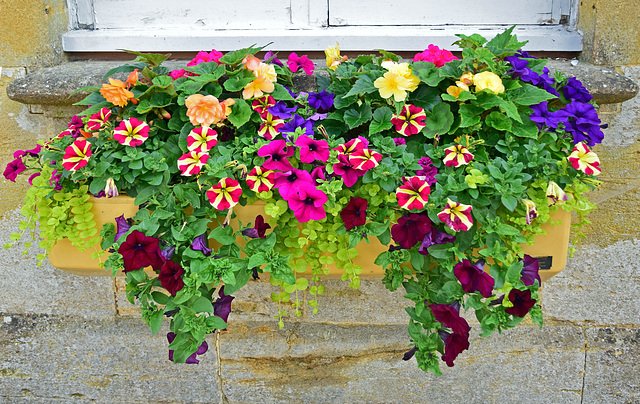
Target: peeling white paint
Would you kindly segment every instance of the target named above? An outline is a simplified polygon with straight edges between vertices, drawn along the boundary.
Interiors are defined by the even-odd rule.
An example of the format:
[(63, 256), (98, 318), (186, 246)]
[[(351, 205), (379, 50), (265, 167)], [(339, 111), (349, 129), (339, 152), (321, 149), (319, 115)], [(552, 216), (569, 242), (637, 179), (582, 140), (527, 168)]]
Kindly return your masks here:
[(33, 133), (37, 133), (41, 132), (45, 129), (43, 125), (38, 122), (34, 118), (33, 120), (33, 115), (29, 113), (29, 108), (25, 105), (20, 112), (18, 116), (14, 118), (14, 119), (20, 128), (26, 131), (32, 132)]

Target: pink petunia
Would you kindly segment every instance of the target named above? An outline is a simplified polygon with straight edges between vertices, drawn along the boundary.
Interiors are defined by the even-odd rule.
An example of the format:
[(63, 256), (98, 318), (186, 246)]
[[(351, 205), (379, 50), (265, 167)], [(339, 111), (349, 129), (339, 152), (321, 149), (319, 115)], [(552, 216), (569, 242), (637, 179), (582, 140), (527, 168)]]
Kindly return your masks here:
[(273, 140), (259, 149), (257, 154), (262, 157), (267, 157), (267, 160), (263, 163), (263, 167), (270, 170), (290, 171), (293, 167), (287, 158), (293, 156), (295, 151), (293, 147), (286, 145), (286, 141), (282, 139)]
[(413, 61), (424, 61), (434, 63), (436, 67), (442, 67), (446, 63), (452, 60), (459, 60), (451, 52), (447, 50), (441, 49), (437, 46), (430, 44), (427, 49), (422, 52), (415, 55)]
[(132, 117), (127, 120), (123, 120), (113, 132), (113, 138), (120, 143), (124, 145), (134, 147), (142, 144), (149, 137), (149, 125), (145, 122)]
[(223, 178), (215, 185), (210, 188), (206, 193), (206, 195), (213, 207), (219, 210), (226, 210), (236, 205), (239, 201), (242, 194), (242, 189), (237, 180), (230, 178)]
[(187, 147), (189, 151), (194, 151), (202, 153), (208, 153), (217, 143), (217, 132), (211, 128), (202, 126), (204, 127), (198, 127), (192, 130), (187, 137)]
[(85, 139), (77, 139), (69, 146), (65, 150), (65, 154), (63, 160), (63, 166), (66, 170), (70, 171), (74, 171), (87, 165), (89, 158), (91, 155), (91, 144)]
[(304, 163), (312, 163), (316, 160), (320, 161), (324, 163), (328, 160), (330, 153), (329, 147), (327, 141), (323, 140), (317, 140), (313, 139), (308, 136), (300, 136), (296, 139), (295, 144), (300, 149), (300, 161)]
[(209, 154), (197, 151), (192, 151), (185, 154), (180, 157), (177, 162), (178, 167), (181, 171), (181, 176), (188, 176), (197, 175), (201, 170), (203, 166), (208, 162)]
[(315, 64), (305, 55), (299, 57), (296, 53), (291, 53), (288, 58), (287, 64), (292, 72), (297, 72), (301, 67), (307, 75), (312, 75), (314, 71)]
[(317, 189), (311, 184), (302, 183), (298, 189), (297, 192), (290, 194), (289, 207), (292, 209), (297, 220), (302, 223), (312, 220), (320, 220), (326, 218), (326, 213), (323, 206), (327, 201), (327, 195), (322, 191)]
[(274, 185), (275, 179), (275, 172), (271, 170), (266, 170), (261, 167), (254, 167), (249, 173), (246, 178), (247, 184), (252, 191), (257, 193), (260, 192), (266, 192), (272, 189)]

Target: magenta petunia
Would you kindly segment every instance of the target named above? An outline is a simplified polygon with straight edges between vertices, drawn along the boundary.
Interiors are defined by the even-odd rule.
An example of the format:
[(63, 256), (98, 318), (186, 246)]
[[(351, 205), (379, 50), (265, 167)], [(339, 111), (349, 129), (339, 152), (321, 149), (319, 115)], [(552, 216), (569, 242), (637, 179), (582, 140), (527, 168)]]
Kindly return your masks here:
[(351, 230), (354, 226), (361, 226), (365, 224), (366, 220), (367, 200), (363, 198), (357, 197), (352, 197), (349, 202), (342, 210), (340, 214), (344, 224), (347, 231)]
[(163, 287), (173, 296), (179, 291), (183, 288), (184, 284), (182, 277), (184, 270), (180, 265), (170, 260), (164, 262), (159, 272), (158, 279)]
[(434, 63), (436, 67), (442, 67), (446, 63), (452, 60), (457, 60), (458, 58), (453, 55), (450, 51), (444, 49), (440, 49), (437, 45), (430, 44), (423, 52), (417, 53), (414, 57), (413, 61), (424, 61)]
[(505, 313), (511, 314), (518, 317), (524, 317), (535, 304), (536, 300), (531, 298), (531, 291), (529, 290), (522, 291), (517, 289), (512, 289), (508, 296), (509, 301), (513, 304), (513, 306), (505, 309)]
[(541, 284), (541, 279), (539, 273), (539, 260), (526, 254), (525, 253), (523, 260), (523, 268), (521, 271), (521, 279), (526, 286), (534, 285), (536, 279), (539, 285)]
[(491, 297), (495, 281), (488, 273), (484, 272), (485, 260), (480, 260), (473, 265), (468, 259), (464, 259), (455, 265), (454, 270), (454, 274), (458, 279), (462, 285), (462, 288), (465, 292), (470, 293), (477, 291), (486, 298)]
[(152, 266), (155, 271), (160, 270), (164, 263), (159, 254), (159, 239), (148, 236), (137, 230), (135, 230), (129, 234), (124, 242), (119, 247), (118, 252), (122, 255), (124, 262), (124, 272), (134, 271), (145, 267)]
[(418, 242), (422, 242), (426, 234), (430, 232), (432, 228), (432, 223), (426, 214), (411, 213), (411, 214), (400, 217), (397, 223), (391, 227), (391, 234), (394, 241), (402, 248), (409, 249), (416, 245)]
[(18, 158), (8, 163), (3, 173), (4, 177), (10, 181), (15, 182), (18, 175), (26, 170), (26, 167), (23, 162), (21, 158)]
[(304, 163), (312, 163), (316, 160), (320, 161), (324, 163), (328, 160), (330, 153), (329, 147), (327, 141), (323, 140), (315, 140), (307, 136), (300, 136), (295, 140), (295, 145), (299, 148), (300, 154), (300, 161)]
[(264, 162), (263, 167), (270, 170), (290, 171), (293, 168), (291, 164), (286, 158), (293, 156), (295, 151), (293, 147), (286, 145), (286, 141), (282, 139), (277, 140), (273, 140), (260, 148), (257, 153), (260, 157), (267, 157), (267, 160)]
[(313, 186), (315, 182), (308, 171), (293, 168), (289, 171), (283, 172), (275, 172), (274, 188), (278, 189), (280, 194), (284, 200), (289, 200), (291, 194), (297, 192), (300, 186), (307, 184)]
[(291, 53), (288, 57), (287, 65), (292, 72), (297, 72), (301, 68), (308, 75), (312, 75), (314, 71), (315, 64), (305, 55), (299, 56), (295, 53)]
[(326, 217), (326, 213), (323, 206), (327, 201), (327, 196), (323, 191), (316, 189), (313, 184), (305, 183), (304, 182), (299, 185), (297, 192), (291, 193), (288, 201), (290, 209), (292, 209), (297, 220), (302, 223), (312, 220), (320, 220)]

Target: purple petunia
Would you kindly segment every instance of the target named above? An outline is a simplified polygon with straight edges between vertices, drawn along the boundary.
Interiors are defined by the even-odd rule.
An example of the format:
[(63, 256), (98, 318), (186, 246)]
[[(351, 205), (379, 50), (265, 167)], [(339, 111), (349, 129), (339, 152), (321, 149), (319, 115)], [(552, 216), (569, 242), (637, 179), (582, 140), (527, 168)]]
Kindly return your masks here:
[(423, 255), (429, 255), (428, 247), (438, 244), (444, 244), (456, 241), (455, 240), (455, 236), (439, 230), (435, 227), (432, 227), (431, 231), (426, 234), (419, 249), (419, 253)]
[[(204, 341), (197, 350), (186, 359), (185, 363), (190, 364), (198, 364), (199, 360), (197, 359), (197, 355), (201, 355), (207, 352), (208, 348), (208, 344)], [(176, 334), (170, 331), (167, 335), (167, 339), (170, 344), (175, 340)], [(174, 350), (169, 350), (169, 360), (173, 362), (173, 358)]]
[(255, 220), (254, 228), (247, 228), (242, 230), (242, 234), (248, 237), (253, 238), (260, 238), (264, 240), (266, 231), (272, 227), (267, 223), (266, 224), (262, 215), (258, 215)]
[(534, 285), (536, 279), (539, 285), (541, 284), (541, 279), (539, 273), (539, 263), (538, 259), (537, 259), (525, 254), (523, 260), (523, 268), (521, 271), (521, 279), (526, 286)]
[(305, 135), (312, 137), (314, 133), (313, 130), (313, 121), (305, 119), (296, 113), (292, 118), (292, 119), (280, 128), (280, 133), (294, 133), (298, 127), (304, 130)]
[(275, 117), (282, 119), (287, 119), (291, 118), (293, 114), (297, 111), (297, 107), (288, 107), (284, 101), (279, 101), (273, 106), (268, 108), (268, 112)]
[(420, 158), (418, 162), (423, 169), (416, 171), (416, 175), (425, 177), (425, 181), (430, 185), (434, 185), (436, 182), (435, 176), (436, 176), (438, 171), (436, 167), (433, 166), (431, 159), (427, 157), (422, 157), (424, 158)]
[(335, 94), (327, 92), (326, 90), (322, 90), (321, 92), (317, 93), (309, 93), (308, 98), (309, 105), (313, 108), (321, 112), (325, 112), (329, 110), (329, 109), (333, 107)]
[(545, 101), (538, 104), (529, 106), (533, 111), (530, 117), (531, 121), (535, 122), (539, 128), (541, 128), (546, 125), (547, 127), (556, 129), (560, 123), (566, 123), (568, 120), (568, 113), (564, 110), (560, 110), (552, 112), (548, 110), (548, 103), (549, 102)]
[(411, 248), (424, 239), (426, 234), (431, 232), (432, 226), (432, 222), (426, 214), (412, 213), (399, 218), (397, 223), (391, 227), (391, 234), (394, 241), (403, 249), (409, 249)]
[(272, 63), (279, 66), (279, 67), (283, 67), (284, 65), (277, 57), (277, 55), (272, 51), (267, 51), (264, 56), (264, 61), (268, 63)]
[(225, 295), (224, 290), (224, 286), (222, 286), (219, 292), (219, 298), (213, 303), (214, 311), (214, 315), (219, 317), (226, 322), (228, 321), (228, 317), (231, 312), (231, 302), (234, 300), (234, 296)]
[(568, 100), (574, 100), (587, 103), (593, 99), (592, 95), (588, 91), (577, 78), (571, 76), (568, 80), (562, 90), (564, 97)]
[(565, 129), (573, 133), (575, 145), (586, 140), (587, 145), (592, 147), (596, 144), (602, 142), (604, 135), (600, 128), (601, 121), (598, 116), (597, 112), (592, 104), (577, 101), (573, 101), (566, 105), (564, 109), (565, 113), (569, 116), (569, 123)]
[(119, 217), (115, 218), (116, 224), (116, 229), (115, 240), (113, 241), (117, 242), (119, 238), (128, 232), (131, 227), (131, 222), (130, 224), (131, 219), (125, 219), (124, 215), (120, 215)]
[(192, 243), (190, 248), (196, 251), (201, 251), (205, 256), (209, 256), (212, 252), (212, 251), (213, 250), (208, 247), (206, 237), (206, 233), (203, 233), (195, 238)]
[(470, 293), (477, 291), (486, 298), (491, 297), (495, 281), (488, 273), (484, 272), (485, 260), (480, 260), (473, 265), (468, 259), (463, 259), (463, 261), (456, 264), (454, 268), (454, 274), (460, 282), (464, 291)]

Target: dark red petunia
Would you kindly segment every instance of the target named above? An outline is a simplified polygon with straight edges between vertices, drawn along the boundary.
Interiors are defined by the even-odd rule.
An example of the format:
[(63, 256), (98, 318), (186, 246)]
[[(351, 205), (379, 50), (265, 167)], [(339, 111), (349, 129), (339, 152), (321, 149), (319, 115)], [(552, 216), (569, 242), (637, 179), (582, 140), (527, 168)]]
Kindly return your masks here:
[(509, 300), (513, 303), (513, 307), (510, 307), (504, 310), (508, 313), (518, 317), (524, 317), (535, 304), (536, 300), (531, 298), (531, 291), (527, 290), (523, 291), (516, 289), (512, 289), (508, 296)]
[(450, 333), (442, 331), (439, 333), (442, 338), (445, 344), (445, 353), (442, 357), (442, 360), (450, 367), (454, 367), (454, 361), (461, 352), (469, 348), (469, 334)]
[(132, 271), (151, 266), (157, 271), (160, 270), (164, 263), (159, 254), (159, 240), (153, 237), (149, 237), (137, 230), (134, 230), (119, 247), (118, 252), (123, 256), (124, 264), (124, 272)]
[(463, 290), (468, 293), (479, 291), (481, 295), (487, 298), (491, 296), (495, 281), (488, 273), (484, 272), (485, 260), (480, 260), (473, 265), (470, 260), (464, 259), (463, 261), (456, 264), (454, 268), (454, 274), (458, 279), (462, 285)]
[(347, 231), (351, 230), (354, 226), (363, 226), (366, 222), (366, 218), (367, 200), (363, 198), (357, 197), (352, 197), (347, 205), (343, 209), (340, 214), (345, 226)]
[(537, 279), (539, 284), (541, 284), (541, 279), (539, 273), (539, 263), (538, 259), (525, 254), (523, 260), (523, 268), (521, 271), (521, 279), (526, 286), (530, 286), (534, 284)]
[(422, 242), (426, 234), (431, 231), (432, 227), (431, 221), (427, 215), (412, 213), (398, 219), (398, 223), (392, 226), (391, 233), (393, 239), (401, 248), (410, 249), (419, 242)]
[(179, 291), (183, 288), (184, 284), (182, 277), (184, 270), (180, 265), (170, 260), (164, 262), (164, 263), (160, 270), (158, 277), (162, 287), (164, 287), (173, 297)]
[(264, 240), (266, 231), (272, 227), (267, 223), (266, 224), (262, 215), (258, 215), (255, 220), (255, 223), (253, 228), (242, 229), (242, 234), (248, 237), (253, 238), (260, 238)]
[(468, 334), (471, 329), (466, 320), (460, 316), (458, 310), (451, 305), (447, 304), (431, 304), (429, 307), (434, 315), (435, 319), (446, 327), (451, 329), (455, 333), (464, 334)]

